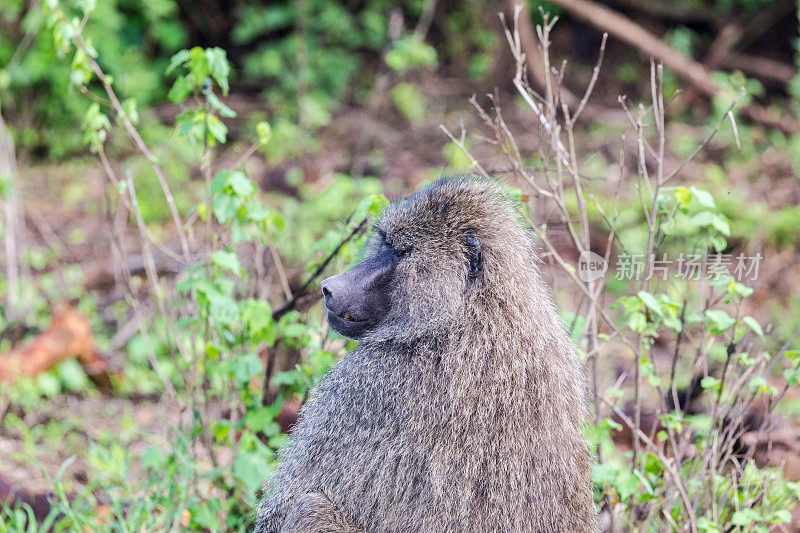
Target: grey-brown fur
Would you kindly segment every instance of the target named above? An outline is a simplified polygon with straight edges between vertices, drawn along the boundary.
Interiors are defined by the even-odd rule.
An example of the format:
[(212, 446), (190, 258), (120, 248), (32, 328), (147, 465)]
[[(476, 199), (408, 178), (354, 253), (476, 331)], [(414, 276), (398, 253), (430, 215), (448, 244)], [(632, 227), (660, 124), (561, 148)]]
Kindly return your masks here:
[[(368, 532), (515, 532), (586, 532), (598, 530), (590, 480), (591, 457), (580, 431), (585, 415), (585, 389), (582, 368), (538, 270), (536, 252), (528, 232), (521, 227), (501, 188), (495, 182), (460, 179), (440, 181), (387, 210), (376, 224), (393, 246), (412, 249), (396, 267), (392, 309), (386, 319), (331, 371), (314, 390), (258, 512), (256, 532), (298, 531), (311, 532), (355, 531), (353, 522)], [(483, 267), (475, 278), (469, 277), (464, 259), (464, 235), (473, 230), (481, 243)], [(334, 518), (308, 521), (299, 529), (292, 525), (310, 514)]]

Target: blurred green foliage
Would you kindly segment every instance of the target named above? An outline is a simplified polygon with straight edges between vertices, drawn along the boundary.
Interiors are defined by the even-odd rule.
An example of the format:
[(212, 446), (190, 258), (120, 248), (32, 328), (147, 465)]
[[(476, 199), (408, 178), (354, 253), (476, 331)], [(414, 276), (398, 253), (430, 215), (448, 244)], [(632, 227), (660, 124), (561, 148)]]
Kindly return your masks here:
[[(156, 236), (166, 235), (170, 210), (151, 162), (112, 142), (122, 129), (89, 62), (95, 58), (121, 100), (122, 113), (149, 144), (169, 179), (180, 215), (216, 229), (213, 251), (181, 272), (175, 294), (163, 305), (180, 319), (160, 315), (125, 343), (121, 375), (113, 381), (113, 394), (125, 398), (174, 391), (191, 417), (164, 442), (153, 440), (141, 454), (128, 449), (138, 428), (126, 420), (129, 431), (92, 440), (86, 451), (69, 436), (68, 421), (55, 420), (31, 427), (12, 412), (3, 418), (5, 427), (23, 442), (28, 461), (43, 443), (80, 448), (90, 479), (75, 495), (73, 483), (64, 477), (69, 461), (51, 481), (58, 498), (54, 510), (62, 515), (36, 524), (26, 506), (0, 508), (0, 532), (48, 530), (247, 530), (260, 485), (275, 466), (276, 453), (287, 441), (276, 420), (286, 400), (301, 400), (350, 344), (326, 330), (318, 310), (274, 316), (273, 303), (259, 291), (257, 273), (242, 250), (272, 251), (308, 276), (367, 217), (385, 206), (380, 180), (335, 173), (324, 186), (305, 182), (304, 170), (288, 161), (318, 147), (316, 131), (330, 123), (342, 105), (366, 103), (378, 75), (391, 76), (390, 98), (396, 110), (414, 129), (425, 125), (430, 110), (418, 76), (428, 69), (445, 68), (472, 81), (489, 80), (501, 39), (489, 2), (448, 3), (426, 39), (414, 31), (429, 4), (422, 0), (386, 1), (302, 0), (209, 2), (218, 12), (201, 13), (192, 3), (160, 0), (144, 3), (131, 0), (44, 2), (44, 11), (23, 0), (0, 0), (0, 104), (24, 156), (60, 158), (82, 152), (124, 152), (136, 192), (123, 183), (106, 191), (112, 203), (135, 194), (143, 220)], [(800, 136), (764, 135), (741, 123), (738, 132), (743, 149), (704, 169), (704, 188), (677, 185), (663, 189), (656, 204), (667, 249), (720, 251), (755, 235), (774, 247), (797, 246), (800, 207), (771, 208), (765, 203), (726, 193), (725, 168), (757, 156), (767, 143), (792, 157), (800, 169)], [(128, 321), (129, 301), (121, 301), (100, 313), (96, 297), (82, 290), (84, 273), (77, 266), (51, 271), (47, 266), (62, 260), (51, 251), (33, 250), (25, 258), (38, 283), (20, 289), (27, 304), (19, 321), (38, 331), (48, 325), (50, 301), (71, 297), (91, 320), (101, 350), (111, 343), (109, 324)], [(595, 468), (594, 480), (634, 514), (639, 504), (662, 496), (665, 465), (654, 455), (645, 456), (645, 469), (634, 471), (610, 439), (615, 422), (606, 419), (589, 430), (591, 442), (613, 459)], [(270, 166), (285, 165), (290, 195), (262, 191), (243, 165), (207, 165), (206, 160), (230, 145), (235, 114), (224, 98), (231, 92), (258, 93), (265, 110), (236, 131), (238, 141), (250, 141)], [(681, 304), (673, 289), (652, 293), (609, 284), (625, 327), (652, 345), (660, 332), (679, 333)], [(800, 489), (770, 470), (749, 470), (735, 494), (738, 503), (764, 498), (756, 509), (726, 510), (726, 519), (739, 528), (786, 521), (786, 505)], [(50, 372), (19, 380), (3, 394), (14, 408), (31, 413), (65, 392), (98, 398), (101, 394), (75, 361), (66, 361)], [(720, 308), (692, 315), (685, 324), (702, 324), (719, 344), (747, 333), (763, 338), (761, 326), (749, 316), (735, 318)], [(715, 123), (745, 86), (748, 102), (765, 96), (763, 85), (740, 74), (715, 73), (715, 81), (726, 90), (712, 103), (710, 115), (694, 121)], [(622, 198), (618, 230), (621, 240), (643, 249), (647, 230), (639, 198)], [(273, 402), (264, 402), (264, 352), (300, 351), (299, 363), (271, 379), (280, 392)], [(685, 55), (692, 54), (708, 37), (680, 25), (664, 39)], [(449, 171), (469, 171), (473, 162), (456, 144), (442, 144)], [(363, 234), (343, 244), (329, 269), (341, 269), (357, 259)], [(62, 190), (63, 204), (72, 209), (86, 197), (88, 185), (77, 178)], [(751, 289), (734, 282), (714, 288), (736, 310)], [(692, 426), (702, 441), (714, 427), (697, 415), (668, 421), (671, 427)], [(226, 463), (197, 462), (192, 446), (201, 440), (212, 451), (229, 453)], [(642, 81), (642, 66), (621, 62), (614, 72), (623, 85)], [(694, 131), (676, 137), (670, 148), (681, 158), (693, 153), (698, 133)], [(716, 0), (714, 9), (762, 9), (767, 0)], [(606, 175), (610, 166), (600, 151), (584, 160), (587, 175)], [(179, 107), (174, 129), (164, 126), (153, 110), (168, 102)], [(601, 122), (589, 130), (598, 139), (619, 133)], [(789, 87), (795, 114), (800, 98), (800, 76)], [(722, 396), (724, 386), (706, 378), (702, 389)], [(667, 70), (664, 83), (669, 97), (680, 82)], [(607, 213), (614, 210), (612, 194), (596, 198)], [(650, 361), (642, 367), (651, 385), (659, 385)], [(86, 40), (86, 51), (76, 50), (71, 42), (77, 32)], [(754, 382), (752, 394), (771, 393), (767, 382)], [(78, 228), (69, 238), (81, 243), (92, 237)], [(725, 477), (711, 480), (715, 490), (729, 491)], [(555, 13), (547, 2), (529, 2), (535, 22), (540, 4)], [(573, 337), (578, 341), (586, 324), (575, 319)], [(210, 404), (218, 416), (205, 420), (200, 412)], [(700, 520), (702, 531), (717, 531), (715, 523)], [(733, 133), (724, 127), (719, 136), (730, 145)], [(594, 225), (605, 222), (596, 211), (588, 212)], [(0, 338), (0, 352), (11, 348), (11, 341)], [(136, 468), (146, 474), (133, 480), (127, 474)], [(5, 278), (0, 274), (0, 295), (8, 291)], [(110, 507), (110, 515), (99, 516), (99, 504)], [(193, 178), (208, 171), (207, 182)], [(0, 313), (0, 332), (8, 327)], [(720, 362), (723, 350), (711, 353)]]
[[(358, 97), (362, 88), (369, 88), (373, 79), (364, 63), (380, 61), (380, 53), (389, 47), (389, 18), (394, 10), (409, 22), (420, 16), (425, 3), (419, 0), (396, 3), (378, 0), (353, 4), (323, 0), (265, 2), (243, 1), (219, 3), (221, 31), (208, 30), (208, 21), (189, 4), (166, 0), (142, 3), (129, 0), (112, 0), (96, 3), (94, 16), (88, 19), (82, 32), (87, 42), (95, 49), (105, 72), (110, 75), (121, 98), (134, 97), (141, 108), (179, 97), (189, 89), (182, 81), (167, 93), (162, 77), (175, 52), (198, 38), (218, 43), (235, 51), (232, 83), (244, 88), (260, 87), (275, 133), (286, 151), (273, 154), (281, 159), (314, 147), (313, 130), (327, 124), (344, 99)], [(74, 152), (82, 147), (80, 134), (71, 127), (91, 103), (76, 93), (99, 88), (95, 82), (82, 89), (82, 83), (90, 78), (88, 71), (74, 68), (59, 58), (63, 53), (49, 36), (39, 31), (44, 21), (41, 12), (22, 0), (1, 0), (0, 5), (0, 99), (5, 115), (18, 125), (17, 144), (26, 150), (59, 158)], [(435, 51), (420, 41), (406, 35), (387, 54), (387, 60), (397, 71), (431, 65), (436, 61)], [(70, 15), (80, 16), (76, 8)]]

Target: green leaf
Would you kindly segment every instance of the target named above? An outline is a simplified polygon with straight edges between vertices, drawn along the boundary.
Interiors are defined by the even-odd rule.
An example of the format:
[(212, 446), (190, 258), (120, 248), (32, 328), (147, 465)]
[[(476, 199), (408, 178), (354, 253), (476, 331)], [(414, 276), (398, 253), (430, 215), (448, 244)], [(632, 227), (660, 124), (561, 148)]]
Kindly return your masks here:
[[(248, 412), (245, 418), (245, 424), (252, 432), (261, 432), (265, 434), (269, 437), (276, 435), (280, 432), (280, 427), (274, 420), (277, 414), (275, 407), (271, 406), (265, 406)], [(279, 408), (281, 404), (277, 402)]]
[(638, 491), (640, 480), (637, 476), (629, 472), (623, 471), (618, 474), (615, 485), (616, 488), (621, 500), (625, 501)]
[(228, 79), (230, 71), (230, 66), (227, 59), (225, 50), (218, 47), (206, 49), (205, 53), (211, 75), (220, 87), (224, 95), (227, 95), (229, 88)]
[(222, 293), (216, 287), (209, 283), (203, 282), (198, 282), (195, 287), (202, 304), (207, 303), (209, 316), (216, 322), (221, 325), (230, 325), (237, 319), (238, 313), (238, 306), (236, 301)]
[(718, 389), (721, 383), (719, 379), (711, 376), (707, 376), (702, 379), (700, 383), (701, 387), (705, 390), (714, 389)]
[(218, 250), (211, 253), (211, 263), (219, 268), (230, 272), (240, 277), (242, 270), (238, 257), (234, 251)]
[(682, 330), (683, 325), (678, 317), (670, 316), (664, 317), (664, 325), (671, 329), (677, 333)]
[(85, 131), (84, 142), (89, 144), (92, 151), (96, 152), (101, 148), (107, 137), (107, 130), (110, 129), (110, 122), (106, 115), (101, 112), (99, 104), (95, 102), (89, 106), (84, 116), (82, 127)]
[(680, 207), (687, 207), (690, 202), (692, 197), (692, 193), (685, 187), (675, 187), (674, 193), (676, 201)]
[(594, 484), (602, 486), (603, 485), (613, 483), (617, 471), (615, 467), (607, 463), (603, 464), (595, 464), (592, 465), (591, 472), (591, 477)]
[(207, 91), (206, 96), (208, 99), (209, 103), (213, 109), (219, 112), (221, 116), (231, 118), (236, 116), (236, 112), (231, 109), (222, 102), (212, 91)]
[(391, 90), (391, 97), (394, 104), (397, 108), (410, 123), (414, 125), (421, 124), (426, 120), (428, 113), (427, 101), (416, 85), (405, 82), (397, 85)]
[[(716, 206), (712, 195), (706, 191), (698, 189), (691, 185), (690, 189), (693, 198), (695, 198), (698, 202), (701, 205), (708, 208), (716, 208)], [(676, 194), (677, 197), (677, 191)]]
[(202, 528), (206, 528), (212, 531), (219, 531), (222, 529), (219, 520), (214, 512), (208, 507), (204, 505), (194, 505), (190, 507), (190, 514), (192, 523)]
[(214, 140), (224, 144), (226, 140), (228, 129), (222, 121), (216, 116), (210, 113), (206, 118), (207, 121), (208, 133), (211, 136), (208, 138), (209, 144), (213, 144)]
[(266, 342), (269, 346), (273, 345), (276, 338), (277, 329), (275, 322), (272, 318), (272, 312), (270, 304), (266, 301), (262, 300), (248, 300), (242, 303), (242, 319), (251, 338), (251, 342), (255, 343)]
[(36, 386), (43, 395), (50, 398), (54, 398), (61, 393), (61, 382), (50, 372), (40, 373), (36, 378)]
[(767, 384), (766, 379), (762, 376), (756, 376), (751, 379), (748, 384), (749, 388), (754, 391), (763, 387)]
[(57, 371), (62, 382), (69, 391), (77, 392), (86, 389), (89, 383), (88, 379), (83, 369), (76, 359), (67, 359), (58, 365)]
[(705, 314), (707, 319), (712, 324), (711, 330), (714, 335), (719, 335), (732, 327), (737, 322), (723, 310), (706, 310)]
[(753, 289), (741, 283), (733, 281), (729, 281), (728, 284), (727, 289), (729, 293), (738, 295), (744, 298), (748, 297), (753, 293)]
[(136, 125), (139, 120), (139, 116), (137, 107), (137, 103), (135, 98), (129, 98), (124, 101), (121, 104), (124, 114), (132, 124)]
[(235, 461), (233, 469), (233, 473), (236, 478), (244, 484), (249, 496), (254, 495), (261, 487), (265, 479), (269, 478), (269, 474), (272, 469), (269, 462), (267, 454), (259, 449), (251, 451), (246, 451), (240, 450)]
[(747, 526), (762, 520), (762, 515), (755, 510), (750, 508), (746, 508), (735, 512), (731, 518), (731, 524), (738, 526)]
[(187, 62), (190, 58), (190, 51), (185, 49), (181, 50), (172, 56), (170, 63), (165, 73), (168, 74), (175, 69), (180, 66)]
[(730, 228), (729, 224), (725, 218), (721, 214), (714, 217), (712, 222), (712, 226), (725, 236), (730, 236)]
[(259, 144), (262, 146), (266, 145), (271, 139), (272, 133), (271, 127), (269, 123), (265, 121), (262, 121), (257, 124), (256, 129)]
[(228, 178), (228, 184), (233, 192), (238, 196), (243, 197), (249, 197), (255, 192), (256, 188), (252, 181), (247, 178), (242, 172), (237, 171), (231, 173)]
[(377, 217), (381, 215), (390, 204), (389, 200), (382, 194), (377, 194), (369, 197), (369, 204), (368, 211), (372, 216)]
[(706, 227), (712, 224), (716, 214), (708, 211), (703, 211), (694, 215), (689, 221), (690, 224), (697, 227)]
[(639, 291), (637, 295), (642, 301), (645, 305), (648, 308), (658, 315), (659, 317), (664, 318), (663, 312), (659, 303), (653, 295), (647, 292), (643, 291)]
[(176, 116), (176, 125), (179, 126), (179, 135), (186, 135), (198, 121), (203, 119), (202, 118), (196, 109), (187, 109)]
[(179, 76), (176, 80), (168, 93), (168, 97), (173, 103), (177, 104), (185, 100), (187, 96), (193, 92), (194, 88), (193, 86), (185, 76)]
[(635, 311), (628, 316), (627, 323), (628, 327), (633, 331), (639, 333), (643, 331), (647, 325), (647, 320), (645, 315), (639, 311)]
[(193, 85), (199, 88), (203, 85), (205, 79), (210, 72), (210, 67), (208, 58), (205, 50), (197, 46), (190, 49), (190, 57), (189, 61), (190, 75)]
[(160, 468), (164, 463), (166, 459), (165, 455), (161, 449), (156, 447), (148, 447), (141, 455), (141, 461), (144, 468)]
[(715, 235), (708, 238), (715, 252), (720, 253), (725, 250), (727, 246), (727, 242), (723, 236), (719, 235)]
[(758, 322), (754, 318), (750, 316), (746, 316), (741, 319), (747, 326), (763, 340), (764, 338), (764, 333), (762, 328)]
[(247, 383), (251, 378), (259, 376), (263, 373), (264, 369), (263, 363), (257, 355), (253, 353), (249, 353), (236, 357), (233, 361), (231, 369), (236, 380), (242, 384)]
[(787, 523), (791, 523), (791, 514), (788, 510), (784, 509), (780, 509), (774, 513), (770, 522), (774, 524)]
[(218, 443), (222, 443), (227, 439), (230, 434), (231, 426), (231, 421), (223, 419), (213, 425), (213, 434), (215, 439)]
[(699, 517), (697, 521), (698, 530), (702, 533), (721, 533), (721, 529), (717, 523), (705, 517)]
[(223, 169), (216, 173), (212, 179), (210, 186), (210, 193), (212, 196), (216, 194), (225, 189), (228, 184), (228, 180), (232, 172), (226, 169)]
[(436, 50), (416, 36), (412, 35), (395, 41), (392, 48), (386, 54), (385, 59), (387, 66), (396, 71), (403, 72), (424, 67), (432, 67), (436, 65), (437, 61), (437, 57)]
[(214, 215), (220, 224), (225, 224), (231, 220), (235, 216), (238, 209), (237, 200), (236, 198), (226, 195), (221, 195), (214, 199), (212, 204), (212, 208)]

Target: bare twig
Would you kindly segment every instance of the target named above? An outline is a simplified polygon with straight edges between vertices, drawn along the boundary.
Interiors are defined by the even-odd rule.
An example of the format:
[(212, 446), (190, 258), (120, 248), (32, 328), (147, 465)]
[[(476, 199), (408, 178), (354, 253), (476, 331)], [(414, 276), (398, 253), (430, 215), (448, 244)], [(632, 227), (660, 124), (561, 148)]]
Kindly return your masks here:
[(112, 86), (99, 65), (89, 52), (81, 34), (77, 32), (73, 38), (75, 44), (87, 57), (91, 68), (104, 88), (118, 117), (122, 122), (128, 135), (150, 164), (156, 175), (167, 203), (178, 234), (184, 260), (188, 264), (190, 260), (190, 250), (184, 227), (166, 177), (157, 159), (150, 150), (126, 114)]
[(292, 294), (283, 265), (274, 243), (270, 240), (268, 246), (272, 258), (279, 276), (280, 281), (286, 298), (291, 300)]
[(694, 533), (697, 531), (696, 518), (694, 507), (683, 484), (683, 478), (671, 459), (666, 457), (660, 447), (655, 444), (650, 437), (645, 434), (631, 419), (612, 402), (604, 396), (601, 395), (601, 400), (612, 409), (617, 416), (622, 420), (635, 435), (637, 439), (647, 446), (658, 458), (673, 480), (680, 496), (681, 501), (686, 511), (690, 518), (690, 530)]
[(489, 177), (489, 175), (476, 159), (471, 154), (465, 144), (465, 132), (462, 127), (462, 130), (460, 138), (456, 138), (444, 125), (440, 125), (440, 128), (446, 135), (469, 159), (474, 168), (478, 169), (481, 174), (486, 177)]
[(20, 214), (20, 200), (17, 179), (17, 171), (13, 140), (0, 113), (0, 199), (3, 208), (5, 265), (6, 281), (8, 285), (5, 314), (7, 323), (15, 320), (18, 309), (20, 290), (20, 259), (21, 255), (20, 242), (23, 221)]
[[(519, 33), (521, 46), (526, 58), (526, 64), (534, 85), (539, 90), (544, 91), (547, 85), (548, 70), (545, 64), (544, 57), (531, 20), (531, 14), (527, 2), (520, 0), (509, 0), (509, 11), (515, 18), (516, 22), (515, 26)], [(575, 106), (579, 99), (565, 88), (561, 86), (561, 99), (570, 106)]]
[(730, 119), (735, 126), (732, 116), (732, 112), (740, 100), (744, 97), (745, 94), (744, 87), (738, 96), (732, 101), (727, 110), (721, 117), (713, 128), (706, 137), (696, 148), (689, 157), (685, 159), (672, 171), (663, 179), (662, 185), (665, 184), (673, 178), (690, 162), (697, 156), (714, 137), (726, 119)]
[(575, 124), (582, 114), (585, 107), (592, 93), (601, 68), (605, 52), (608, 33), (604, 33), (603, 35), (597, 62), (593, 69), (593, 73), (584, 95), (570, 120), (570, 126), (574, 126)]

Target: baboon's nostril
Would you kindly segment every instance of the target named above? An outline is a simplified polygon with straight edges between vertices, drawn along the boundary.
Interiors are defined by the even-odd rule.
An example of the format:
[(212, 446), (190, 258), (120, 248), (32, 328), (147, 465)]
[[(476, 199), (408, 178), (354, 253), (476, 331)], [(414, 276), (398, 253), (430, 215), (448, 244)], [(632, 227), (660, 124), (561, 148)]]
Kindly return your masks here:
[(323, 294), (326, 304), (328, 300), (332, 298), (332, 294), (330, 290), (327, 287), (323, 286), (322, 289)]

